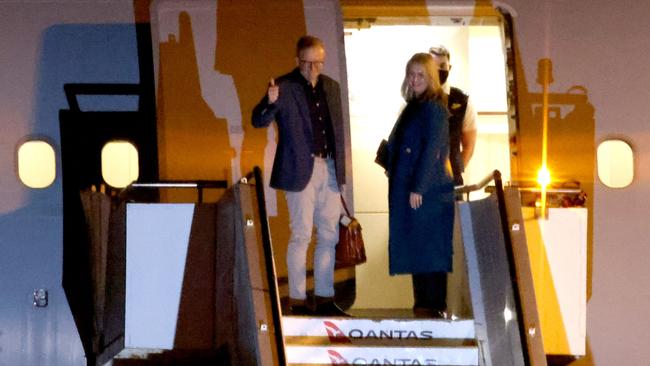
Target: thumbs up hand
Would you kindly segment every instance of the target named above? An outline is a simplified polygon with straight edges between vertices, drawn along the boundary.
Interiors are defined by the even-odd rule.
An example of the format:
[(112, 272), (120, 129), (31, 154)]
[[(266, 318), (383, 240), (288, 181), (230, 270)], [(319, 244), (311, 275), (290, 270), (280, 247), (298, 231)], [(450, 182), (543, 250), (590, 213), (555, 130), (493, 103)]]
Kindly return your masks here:
[(268, 102), (269, 104), (273, 104), (278, 99), (279, 95), (279, 86), (275, 85), (274, 79), (272, 78), (271, 77), (267, 92)]

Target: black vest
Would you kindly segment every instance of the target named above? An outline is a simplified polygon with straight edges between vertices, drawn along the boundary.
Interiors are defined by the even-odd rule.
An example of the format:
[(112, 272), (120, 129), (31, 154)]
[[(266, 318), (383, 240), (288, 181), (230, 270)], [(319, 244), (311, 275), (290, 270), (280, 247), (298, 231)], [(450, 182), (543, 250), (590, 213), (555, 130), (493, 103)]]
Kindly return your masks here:
[(461, 153), (461, 142), (463, 122), (467, 106), (468, 96), (459, 89), (451, 86), (448, 101), (448, 110), (450, 114), (449, 121), (450, 147), (450, 159), (455, 185), (463, 185), (463, 179), (461, 174), (464, 170), (464, 165)]

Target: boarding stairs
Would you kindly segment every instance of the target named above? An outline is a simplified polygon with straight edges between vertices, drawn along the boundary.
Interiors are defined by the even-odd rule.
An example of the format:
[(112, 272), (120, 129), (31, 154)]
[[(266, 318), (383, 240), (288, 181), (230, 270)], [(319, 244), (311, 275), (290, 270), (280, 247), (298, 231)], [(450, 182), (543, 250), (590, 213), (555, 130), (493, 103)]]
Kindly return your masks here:
[(530, 273), (517, 189), (502, 188), (499, 172), (495, 172), (476, 185), (464, 187), (456, 193), (462, 194), (483, 188), (492, 180), (495, 184), (489, 197), (476, 201), (459, 203), (457, 219), (465, 258), (472, 318), (432, 319), (415, 318), (411, 312), (397, 314), (398, 310), (388, 311), (380, 316), (376, 313), (371, 316), (361, 310), (349, 309), (350, 317), (330, 317), (316, 318), (293, 316), (282, 316), (283, 352), (284, 364), (294, 366), (343, 364), (348, 365), (415, 365), (546, 366), (540, 334)]
[[(546, 366), (541, 340), (523, 230), (517, 189), (502, 189), (498, 171), (478, 184), (481, 188), (494, 179), (496, 189), (488, 198), (457, 204), (466, 265), (472, 317), (459, 313), (461, 318), (443, 319), (416, 318), (410, 309), (347, 309), (349, 317), (316, 317), (283, 315), (274, 262), (260, 169), (256, 168), (252, 177), (256, 184), (250, 185), (250, 176), (227, 189), (216, 204), (143, 204), (126, 198), (112, 210), (88, 210), (88, 220), (110, 216), (113, 220), (106, 269), (109, 286), (95, 288), (106, 299), (104, 312), (94, 312), (94, 319), (103, 320), (101, 331), (84, 338), (93, 349), (87, 352), (88, 366), (193, 365), (280, 366), (342, 365)], [(175, 290), (170, 290), (170, 284), (176, 284)], [(184, 234), (177, 238), (180, 227)]]

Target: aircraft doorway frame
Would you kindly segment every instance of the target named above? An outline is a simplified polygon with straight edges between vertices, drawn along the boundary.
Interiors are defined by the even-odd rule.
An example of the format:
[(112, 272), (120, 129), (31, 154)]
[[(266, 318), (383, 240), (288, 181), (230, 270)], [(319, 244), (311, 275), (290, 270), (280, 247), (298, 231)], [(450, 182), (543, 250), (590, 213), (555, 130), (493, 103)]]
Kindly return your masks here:
[[(376, 9), (347, 6), (344, 1), (342, 5), (346, 47), (346, 60), (348, 71), (348, 85), (353, 163), (355, 209), (357, 217), (363, 222), (365, 231), (374, 233), (370, 239), (377, 243), (367, 243), (367, 248), (374, 248), (376, 252), (368, 255), (376, 260), (357, 269), (356, 278), (357, 295), (353, 308), (381, 307), (388, 308), (406, 308), (411, 306), (410, 279), (406, 276), (388, 277), (387, 272), (387, 199), (376, 199), (387, 196), (387, 183), (380, 168), (373, 163), (374, 155), (378, 142), (387, 137), (391, 127), (399, 112), (398, 107), (388, 111), (381, 101), (374, 101), (373, 109), (379, 109), (379, 115), (375, 114), (370, 118), (364, 117), (365, 128), (357, 122), (361, 114), (355, 104), (364, 97), (354, 88), (358, 72), (353, 70), (354, 58), (353, 52), (349, 52), (351, 33), (381, 26), (430, 26), (463, 27), (494, 25), (498, 26), (503, 57), (503, 83), (505, 107), (500, 110), (482, 110), (478, 107), (478, 120), (499, 118), (506, 121), (500, 125), (501, 147), (506, 146), (508, 150), (500, 148), (504, 166), (486, 166), (485, 169), (501, 169), (505, 182), (516, 175), (517, 109), (512, 28), (512, 20), (509, 15), (498, 12), (492, 8), (490, 12), (477, 11), (473, 8), (442, 9), (439, 16), (433, 7), (427, 16), (419, 15), (407, 6), (392, 11), (384, 9), (383, 14)], [(403, 76), (403, 66), (410, 55), (415, 52), (426, 52), (430, 46), (438, 45), (425, 42), (427, 46), (412, 50), (399, 66), (385, 67), (374, 65), (377, 70), (386, 70), (376, 74), (373, 83), (368, 82), (366, 89), (372, 88), (372, 93), (391, 88), (391, 98), (399, 98), (399, 87), (387, 87), (384, 82), (386, 77), (398, 78), (400, 83)], [(454, 53), (454, 48), (447, 45), (452, 54), (451, 65), (460, 64), (463, 52)], [(484, 176), (483, 171), (466, 177), (466, 183), (470, 184)], [(387, 299), (388, 293), (377, 288), (378, 284), (399, 290)], [(365, 62), (380, 63), (377, 54), (365, 54)], [(459, 65), (452, 71), (451, 84), (456, 85), (452, 77), (454, 72), (460, 73), (467, 69), (467, 65)], [(382, 129), (377, 122), (380, 117), (390, 125)], [(465, 299), (455, 300), (462, 307), (469, 302), (467, 293)], [(493, 128), (485, 133), (497, 136)], [(402, 41), (412, 45), (407, 36)], [(466, 91), (466, 85), (457, 85)], [(475, 158), (482, 152), (475, 151)], [(364, 137), (355, 139), (355, 135)]]

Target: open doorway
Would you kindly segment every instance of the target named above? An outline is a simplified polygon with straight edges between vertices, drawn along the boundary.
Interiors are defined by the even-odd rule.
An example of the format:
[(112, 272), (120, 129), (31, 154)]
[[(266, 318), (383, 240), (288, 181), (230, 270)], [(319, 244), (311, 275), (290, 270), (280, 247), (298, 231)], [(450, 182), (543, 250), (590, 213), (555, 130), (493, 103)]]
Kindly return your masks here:
[[(474, 154), (463, 175), (466, 184), (476, 183), (497, 168), (501, 172), (504, 181), (510, 181), (509, 126), (505, 35), (502, 17), (491, 16), (469, 21), (461, 18), (431, 17), (414, 25), (411, 19), (405, 18), (350, 20), (345, 22), (345, 46), (348, 80), (354, 188), (354, 200), (355, 214), (363, 224), (369, 262), (357, 268), (357, 295), (353, 308), (411, 308), (412, 302), (410, 276), (388, 276), (388, 233), (388, 188), (383, 169), (374, 163), (375, 153), (380, 141), (388, 136), (404, 103), (400, 93), (406, 62), (415, 52), (425, 52), (432, 46), (444, 45), (450, 52), (451, 71), (448, 82), (468, 94), (477, 112), (477, 140)], [(473, 194), (472, 199), (483, 198), (481, 194)]]

